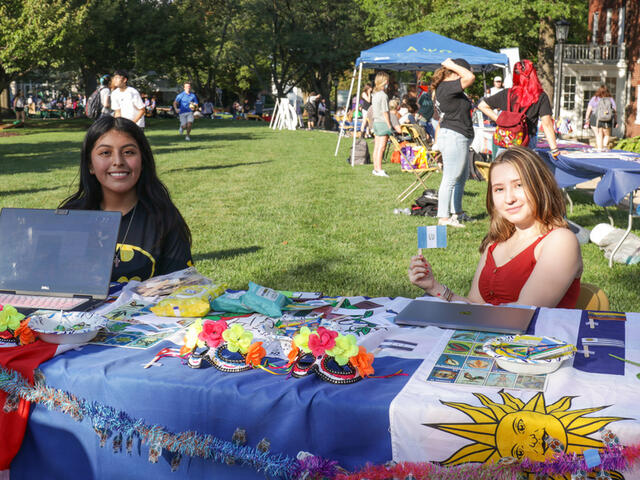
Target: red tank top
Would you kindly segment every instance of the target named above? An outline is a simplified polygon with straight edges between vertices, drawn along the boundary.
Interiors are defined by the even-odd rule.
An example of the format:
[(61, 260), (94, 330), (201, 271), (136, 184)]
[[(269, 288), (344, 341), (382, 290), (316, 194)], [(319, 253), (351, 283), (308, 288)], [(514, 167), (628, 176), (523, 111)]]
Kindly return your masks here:
[[(479, 279), (479, 291), (484, 301), (494, 305), (516, 302), (524, 285), (531, 274), (536, 264), (534, 253), (535, 247), (547, 235), (543, 235), (508, 262), (500, 267), (496, 267), (493, 252), (498, 243), (492, 244), (489, 248), (485, 264)], [(580, 278), (575, 278), (556, 308), (575, 308), (580, 290)]]

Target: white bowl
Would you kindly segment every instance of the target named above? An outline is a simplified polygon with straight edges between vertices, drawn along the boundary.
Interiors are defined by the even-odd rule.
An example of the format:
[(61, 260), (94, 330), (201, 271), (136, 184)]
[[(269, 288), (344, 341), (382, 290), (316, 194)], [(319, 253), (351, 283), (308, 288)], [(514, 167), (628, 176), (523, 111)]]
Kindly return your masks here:
[[(514, 336), (504, 336), (491, 339), (483, 345), (483, 351), (488, 355), (494, 358), (499, 367), (513, 373), (532, 375), (545, 374), (551, 373), (557, 370), (564, 361), (572, 358), (576, 354), (572, 351), (561, 356), (549, 358), (542, 358), (536, 359), (507, 357), (496, 352), (496, 347), (501, 344), (508, 343), (514, 340)], [(551, 337), (541, 337), (547, 340), (560, 343), (566, 343), (562, 341)]]
[(100, 329), (109, 321), (104, 316), (85, 312), (63, 312), (61, 311), (50, 314), (35, 315), (30, 317), (29, 326), (44, 342), (59, 344), (78, 344), (87, 343), (95, 337)]

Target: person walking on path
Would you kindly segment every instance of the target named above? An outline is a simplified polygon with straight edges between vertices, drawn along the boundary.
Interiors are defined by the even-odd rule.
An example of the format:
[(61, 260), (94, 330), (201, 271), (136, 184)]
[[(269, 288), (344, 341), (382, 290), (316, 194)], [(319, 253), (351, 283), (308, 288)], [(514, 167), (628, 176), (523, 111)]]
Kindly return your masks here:
[(612, 127), (617, 125), (617, 121), (616, 104), (611, 94), (606, 86), (602, 85), (598, 89), (593, 97), (589, 101), (585, 117), (585, 126), (591, 127), (595, 135), (596, 145), (597, 151), (604, 151), (608, 149), (609, 139)]
[(434, 74), (431, 86), (435, 93), (434, 104), (439, 114), (440, 126), (436, 136), (438, 146), (442, 154), (443, 166), (443, 174), (438, 195), (438, 224), (456, 227), (465, 227), (460, 221), (469, 219), (462, 209), (462, 200), (465, 185), (468, 175), (468, 164), (467, 157), (470, 145), (474, 137), (474, 132), (471, 115), (472, 103), (463, 90), (475, 83), (475, 77), (468, 62), (460, 58), (452, 60), (448, 57)]
[(190, 141), (190, 135), (194, 119), (194, 115), (193, 111), (197, 108), (199, 102), (196, 95), (191, 90), (191, 83), (186, 81), (183, 85), (184, 91), (178, 94), (173, 102), (173, 106), (176, 112), (178, 112), (180, 121), (179, 134), (186, 132), (185, 139), (186, 141)]

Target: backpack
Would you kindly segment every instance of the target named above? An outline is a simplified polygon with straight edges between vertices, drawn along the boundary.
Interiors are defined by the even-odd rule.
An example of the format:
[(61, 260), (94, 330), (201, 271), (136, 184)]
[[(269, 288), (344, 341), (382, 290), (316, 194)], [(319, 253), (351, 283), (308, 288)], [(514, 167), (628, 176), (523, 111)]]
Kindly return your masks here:
[(85, 115), (89, 118), (93, 119), (97, 119), (101, 115), (103, 107), (100, 93), (104, 87), (98, 87), (89, 97), (86, 103), (85, 110)]
[(595, 116), (596, 114), (596, 122), (608, 122), (612, 120), (613, 116), (613, 106), (612, 102), (610, 98), (602, 97), (599, 101), (596, 107)]
[(426, 189), (420, 197), (417, 198), (411, 207), (410, 214), (414, 216), (427, 216), (436, 217), (437, 215), (438, 193), (434, 190)]
[(515, 111), (511, 111), (511, 96), (509, 91), (508, 98), (507, 110), (502, 111), (498, 116), (496, 123), (496, 129), (494, 133), (493, 142), (497, 147), (508, 148), (514, 146), (527, 146), (529, 142), (528, 130), (525, 113), (520, 111), (519, 108)]
[(429, 121), (433, 116), (434, 110), (434, 106), (432, 98), (430, 92), (427, 91), (422, 93), (418, 99), (419, 109), (418, 113), (423, 117), (424, 121)]
[[(371, 163), (369, 151), (367, 141), (361, 138), (357, 138), (355, 146), (354, 165), (362, 165)], [(351, 164), (351, 156), (347, 160), (348, 163)]]

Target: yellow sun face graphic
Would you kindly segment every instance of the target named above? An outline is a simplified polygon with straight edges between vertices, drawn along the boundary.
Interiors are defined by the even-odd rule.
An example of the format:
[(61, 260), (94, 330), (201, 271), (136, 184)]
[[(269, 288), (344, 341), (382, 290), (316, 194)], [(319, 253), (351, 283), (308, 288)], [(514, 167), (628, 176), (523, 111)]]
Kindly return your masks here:
[(461, 411), (473, 420), (473, 423), (425, 424), (424, 425), (465, 438), (474, 442), (463, 447), (441, 463), (445, 465), (450, 465), (471, 462), (496, 462), (504, 457), (513, 457), (519, 460), (526, 458), (535, 461), (543, 461), (555, 453), (549, 447), (546, 440), (550, 437), (559, 440), (565, 448), (565, 452), (581, 454), (585, 449), (603, 447), (602, 441), (588, 437), (612, 422), (626, 419), (619, 417), (585, 417), (608, 407), (606, 406), (569, 410), (574, 397), (566, 396), (561, 398), (553, 404), (547, 405), (543, 393), (537, 393), (526, 403), (501, 390), (502, 403), (495, 402), (485, 395), (473, 393), (483, 406), (476, 406), (455, 402), (441, 402), (445, 405)]

